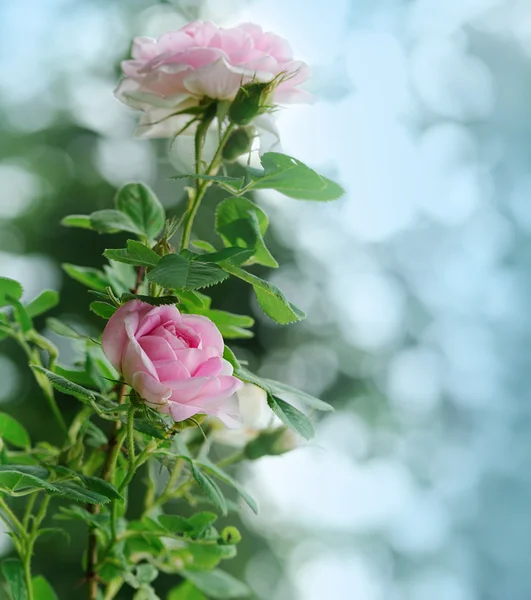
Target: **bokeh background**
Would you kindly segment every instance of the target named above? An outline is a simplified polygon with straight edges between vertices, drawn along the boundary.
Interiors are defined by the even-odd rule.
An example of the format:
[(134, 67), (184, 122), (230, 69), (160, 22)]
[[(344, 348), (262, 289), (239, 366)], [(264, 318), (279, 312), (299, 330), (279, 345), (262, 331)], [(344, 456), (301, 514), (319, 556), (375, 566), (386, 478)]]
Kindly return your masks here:
[[(23, 280), (28, 300), (47, 286), (64, 294), (55, 315), (89, 330), (99, 322), (87, 312), (87, 292), (61, 274), (62, 261), (97, 266), (109, 238), (58, 226), (61, 216), (109, 207), (116, 187), (133, 179), (152, 184), (171, 213), (182, 211), (182, 186), (172, 181), (164, 143), (133, 140), (135, 114), (112, 98), (120, 59), (127, 56), (132, 35), (155, 36), (197, 17), (231, 25), (250, 19), (290, 39), (298, 57), (313, 65), (316, 104), (280, 111), (278, 119), (284, 151), (339, 180), (348, 190), (343, 200), (326, 205), (298, 202), (265, 191), (255, 199), (272, 215), (271, 246), (283, 267), (269, 276), (310, 316), (304, 323), (281, 329), (262, 316), (243, 285), (225, 284), (216, 297), (217, 306), (252, 313), (257, 317), (256, 339), (235, 346), (257, 372), (296, 385), (332, 403), (337, 411), (321, 418), (316, 440), (283, 457), (262, 459), (239, 473), (260, 500), (260, 517), (244, 514), (245, 540), (238, 559), (226, 567), (249, 582), (257, 600), (528, 600), (531, 595), (531, 414), (529, 399), (531, 347), (531, 241), (531, 3), (527, 0), (192, 0), (157, 3), (153, 0), (0, 0), (0, 274)], [(53, 424), (16, 347), (4, 342), (0, 348), (0, 407), (22, 417), (37, 441), (53, 434)], [(78, 553), (84, 540), (81, 531), (69, 541), (55, 537), (41, 544), (34, 570), (47, 574), (63, 598), (80, 598)], [(205, 205), (199, 227), (210, 228), (214, 200)], [(11, 552), (8, 538), (1, 536), (1, 553)]]

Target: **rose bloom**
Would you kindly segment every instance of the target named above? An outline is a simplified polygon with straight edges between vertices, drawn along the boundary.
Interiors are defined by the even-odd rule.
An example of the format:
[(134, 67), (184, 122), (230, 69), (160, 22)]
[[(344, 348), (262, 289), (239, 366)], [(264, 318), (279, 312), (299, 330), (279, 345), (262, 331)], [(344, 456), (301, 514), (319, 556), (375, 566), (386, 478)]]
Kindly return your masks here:
[(172, 137), (191, 119), (191, 115), (174, 115), (179, 111), (195, 106), (205, 97), (220, 100), (233, 100), (241, 85), (253, 81), (269, 82), (280, 75), (280, 81), (274, 93), (274, 103), (305, 102), (311, 95), (298, 87), (309, 76), (309, 69), (304, 62), (294, 60), (288, 42), (275, 34), (263, 31), (257, 24), (243, 24), (229, 29), (219, 28), (211, 22), (195, 21), (174, 32), (166, 33), (156, 40), (148, 38), (135, 38), (132, 49), (132, 59), (122, 62), (124, 76), (115, 93), (118, 99), (130, 106), (145, 111), (136, 134), (143, 137)]
[(238, 426), (241, 422), (237, 400), (234, 394), (243, 383), (233, 376), (233, 366), (222, 358), (224, 347), (223, 338), (214, 323), (204, 316), (183, 314), (174, 306), (167, 305), (156, 307), (137, 300), (131, 300), (120, 307), (109, 321), (103, 333), (102, 344), (104, 353), (116, 369), (123, 375), (124, 379), (149, 405), (162, 413), (169, 414), (176, 421), (182, 421), (198, 414), (205, 414), (217, 417), (227, 426)]

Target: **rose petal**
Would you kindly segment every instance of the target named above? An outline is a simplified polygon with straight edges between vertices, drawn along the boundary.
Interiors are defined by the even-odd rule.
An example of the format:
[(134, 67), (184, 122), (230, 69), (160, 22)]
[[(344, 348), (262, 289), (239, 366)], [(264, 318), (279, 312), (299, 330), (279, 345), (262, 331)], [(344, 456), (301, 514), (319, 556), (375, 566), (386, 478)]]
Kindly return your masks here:
[(102, 347), (105, 354), (108, 359), (114, 367), (120, 370), (121, 366), (122, 356), (125, 351), (125, 347), (129, 339), (126, 330), (126, 320), (128, 321), (129, 327), (135, 330), (143, 316), (152, 307), (142, 302), (135, 299), (124, 304), (116, 311), (107, 324), (103, 333), (102, 340)]
[(132, 377), (131, 385), (140, 396), (151, 404), (157, 405), (166, 403), (171, 394), (171, 390), (165, 385), (159, 382), (150, 375), (144, 372), (136, 372)]
[(201, 348), (204, 349), (211, 347), (215, 348), (219, 356), (223, 355), (224, 347), (224, 343), (221, 334), (213, 322), (206, 317), (199, 315), (182, 315), (182, 322), (193, 329), (199, 336), (201, 340)]

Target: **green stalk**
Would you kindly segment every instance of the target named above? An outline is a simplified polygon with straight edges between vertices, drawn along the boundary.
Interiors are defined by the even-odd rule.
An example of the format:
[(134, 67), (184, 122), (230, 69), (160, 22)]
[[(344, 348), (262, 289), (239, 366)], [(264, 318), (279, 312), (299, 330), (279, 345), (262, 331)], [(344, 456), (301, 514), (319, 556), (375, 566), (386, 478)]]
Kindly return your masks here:
[[(189, 245), (193, 223), (201, 202), (211, 182), (206, 180), (196, 184), (196, 192), (190, 199), (189, 205), (183, 219), (183, 233), (181, 241), (181, 250), (186, 249)], [(205, 174), (210, 176), (216, 173), (221, 163), (222, 153), (224, 147), (236, 124), (230, 123), (221, 138), (215, 154), (210, 164), (206, 170)], [(196, 174), (200, 175), (201, 151), (201, 143), (196, 138)]]

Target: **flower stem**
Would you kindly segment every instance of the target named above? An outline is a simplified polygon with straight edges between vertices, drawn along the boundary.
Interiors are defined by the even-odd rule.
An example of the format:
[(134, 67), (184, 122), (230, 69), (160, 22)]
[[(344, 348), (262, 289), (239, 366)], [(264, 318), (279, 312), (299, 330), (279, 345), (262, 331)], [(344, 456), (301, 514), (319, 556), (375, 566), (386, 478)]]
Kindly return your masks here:
[[(113, 482), (116, 463), (124, 440), (127, 432), (125, 430), (121, 433), (122, 425), (120, 421), (115, 421), (109, 439), (109, 446), (102, 472), (101, 478), (107, 481)], [(87, 558), (86, 579), (88, 583), (88, 596), (89, 600), (96, 600), (98, 596), (98, 579), (96, 571), (96, 567), (98, 563), (98, 551), (97, 538), (93, 528), (89, 527)], [(122, 405), (125, 401), (127, 390), (126, 384), (122, 383), (117, 392), (117, 396), (118, 404)], [(93, 514), (98, 514), (100, 510), (100, 505), (90, 504), (86, 509)], [(115, 503), (116, 499), (111, 502)]]
[[(197, 184), (195, 193), (190, 199), (189, 205), (183, 219), (183, 233), (181, 241), (181, 250), (186, 249), (189, 245), (193, 223), (200, 204), (211, 182), (212, 181), (204, 180)], [(223, 149), (236, 124), (230, 122), (221, 138), (217, 150), (210, 164), (205, 171), (205, 175), (210, 176), (215, 175), (221, 163)], [(199, 145), (201, 142), (196, 139), (196, 174), (200, 176), (201, 160), (201, 153)]]

